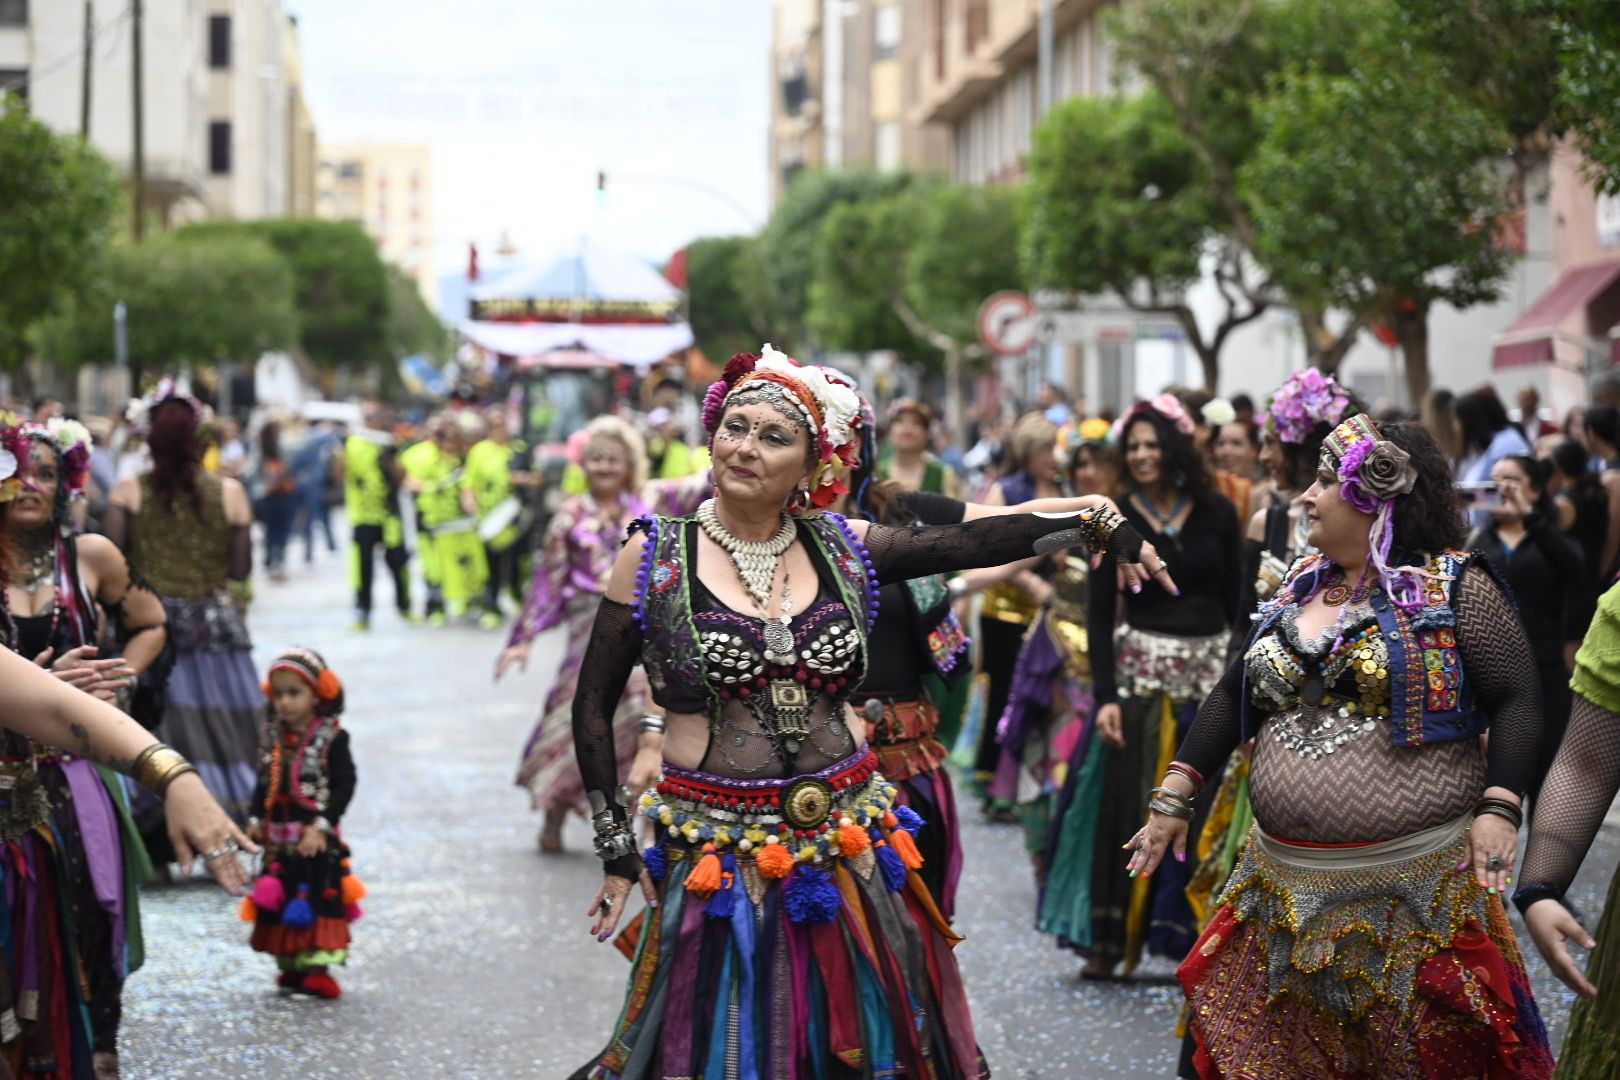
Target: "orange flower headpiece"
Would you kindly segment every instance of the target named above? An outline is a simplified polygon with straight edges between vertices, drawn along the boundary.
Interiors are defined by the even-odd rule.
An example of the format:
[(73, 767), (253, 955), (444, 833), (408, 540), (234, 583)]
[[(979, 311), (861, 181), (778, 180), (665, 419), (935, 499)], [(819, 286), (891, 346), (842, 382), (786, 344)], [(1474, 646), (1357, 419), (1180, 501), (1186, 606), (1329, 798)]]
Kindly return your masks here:
[(269, 675), (281, 671), (293, 673), (303, 680), (316, 695), (320, 702), (319, 710), (322, 715), (336, 715), (342, 711), (344, 702), (344, 689), (341, 679), (327, 664), (322, 656), (311, 648), (295, 647), (280, 654), (270, 664), (263, 688), (268, 697), (270, 693)]

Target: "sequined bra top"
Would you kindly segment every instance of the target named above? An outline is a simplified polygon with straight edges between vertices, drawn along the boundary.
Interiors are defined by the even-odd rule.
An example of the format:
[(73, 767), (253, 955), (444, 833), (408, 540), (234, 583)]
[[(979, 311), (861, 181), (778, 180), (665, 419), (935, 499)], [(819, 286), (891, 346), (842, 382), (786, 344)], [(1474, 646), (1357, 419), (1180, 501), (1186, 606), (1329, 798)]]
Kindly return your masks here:
[(857, 658), (860, 641), (845, 606), (822, 596), (790, 621), (797, 660), (785, 665), (767, 661), (762, 620), (726, 608), (699, 584), (694, 590), (694, 619), (705, 664), (704, 676), (723, 701), (767, 690), (775, 679), (791, 679), (812, 691), (824, 691), (831, 696), (841, 696)]

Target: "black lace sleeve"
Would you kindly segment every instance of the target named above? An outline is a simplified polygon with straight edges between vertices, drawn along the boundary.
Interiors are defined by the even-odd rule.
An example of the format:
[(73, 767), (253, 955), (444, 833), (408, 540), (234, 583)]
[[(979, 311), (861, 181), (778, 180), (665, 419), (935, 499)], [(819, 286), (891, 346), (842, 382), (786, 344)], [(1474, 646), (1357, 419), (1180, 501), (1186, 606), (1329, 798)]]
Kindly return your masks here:
[(1201, 706), (1178, 751), (1176, 759), (1190, 765), (1207, 778), (1215, 777), (1241, 741), (1241, 700), (1245, 659), (1240, 655), (1231, 662), (1220, 680)]
[(240, 581), (248, 579), (252, 572), (252, 550), (251, 525), (236, 525), (231, 527), (230, 544), (228, 555), (227, 577), (232, 580)]
[[(1078, 524), (1077, 514), (1051, 518), (1035, 514), (1004, 514), (951, 525), (902, 528), (875, 524), (869, 527), (865, 541), (881, 585), (939, 573), (1001, 565), (1045, 552), (1036, 543), (1046, 537), (1063, 540), (1057, 534), (1072, 532)], [(1128, 522), (1122, 522), (1110, 538), (1110, 547), (1138, 555), (1142, 538)]]
[(1482, 563), (1473, 562), (1461, 573), (1456, 604), (1458, 616), (1457, 638), (1464, 672), (1474, 689), (1476, 707), (1486, 713), (1490, 721), (1486, 783), (1520, 794), (1526, 791), (1536, 768), (1543, 723), (1532, 649), (1516, 610), (1503, 590)]
[(357, 772), (350, 749), (349, 732), (340, 729), (333, 738), (327, 757), (328, 777), (330, 794), (324, 815), (333, 826), (337, 826), (352, 800), (356, 788)]
[[(640, 660), (644, 637), (630, 606), (604, 598), (600, 605), (582, 662), (572, 712), (575, 750), (585, 790), (603, 793), (616, 821), (627, 821), (626, 809), (617, 802), (618, 777), (613, 718), (634, 667)], [(640, 875), (640, 858), (633, 855), (604, 864), (608, 873), (634, 880)]]
[(1535, 814), (1520, 879), (1526, 891), (1536, 886), (1550, 887), (1552, 894), (1560, 897), (1569, 887), (1594, 840), (1620, 787), (1620, 716), (1577, 694), (1567, 731), (1549, 772)]

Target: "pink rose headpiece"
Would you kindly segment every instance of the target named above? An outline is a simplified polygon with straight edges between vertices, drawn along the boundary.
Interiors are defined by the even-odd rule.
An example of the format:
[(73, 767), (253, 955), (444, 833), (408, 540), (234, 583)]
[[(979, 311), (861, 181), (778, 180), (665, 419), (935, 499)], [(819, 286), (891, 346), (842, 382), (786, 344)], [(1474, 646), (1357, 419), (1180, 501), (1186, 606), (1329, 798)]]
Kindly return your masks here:
[(1196, 434), (1196, 425), (1178, 397), (1169, 393), (1162, 393), (1151, 399), (1138, 401), (1113, 425), (1112, 438), (1115, 443), (1122, 443), (1125, 432), (1132, 421), (1150, 412), (1156, 413), (1169, 422), (1182, 434), (1190, 438)]
[(811, 504), (816, 508), (824, 508), (849, 491), (848, 476), (860, 460), (861, 432), (866, 425), (854, 381), (846, 375), (826, 366), (802, 365), (766, 343), (761, 354), (739, 353), (732, 357), (721, 376), (706, 392), (702, 409), (703, 425), (712, 442), (727, 404), (735, 398), (766, 401), (804, 427), (815, 445), (817, 458), (810, 484)]
[(1339, 424), (1351, 400), (1349, 392), (1331, 375), (1327, 375), (1314, 368), (1307, 368), (1291, 374), (1267, 404), (1266, 429), (1281, 441), (1292, 444), (1305, 443), (1318, 424)]
[(1375, 515), (1369, 533), (1370, 560), (1393, 600), (1404, 607), (1420, 606), (1425, 596), (1421, 578), (1432, 576), (1420, 566), (1389, 566), (1393, 543), (1395, 500), (1413, 491), (1418, 475), (1406, 451), (1384, 437), (1372, 419), (1362, 412), (1342, 422), (1328, 435), (1323, 444), (1323, 463), (1333, 465), (1342, 499), (1362, 512)]
[(50, 448), (58, 459), (58, 483), (64, 500), (81, 496), (88, 483), (91, 437), (87, 429), (76, 420), (56, 418), (45, 424), (19, 421), (14, 415), (0, 415), (0, 502), (10, 501), (20, 492), (31, 474), (31, 443), (38, 442)]

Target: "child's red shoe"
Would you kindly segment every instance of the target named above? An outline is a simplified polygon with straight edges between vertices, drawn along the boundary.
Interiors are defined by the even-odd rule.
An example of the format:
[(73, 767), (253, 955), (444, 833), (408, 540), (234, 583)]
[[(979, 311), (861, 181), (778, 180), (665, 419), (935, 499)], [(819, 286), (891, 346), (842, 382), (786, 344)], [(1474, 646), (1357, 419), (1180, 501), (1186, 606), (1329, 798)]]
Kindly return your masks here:
[(338, 999), (342, 993), (341, 988), (334, 978), (325, 971), (306, 975), (303, 980), (301, 989), (303, 993), (310, 994), (326, 999)]
[(277, 985), (280, 990), (291, 992), (297, 992), (302, 989), (304, 978), (301, 973), (294, 971), (288, 971), (280, 974), (277, 979)]

